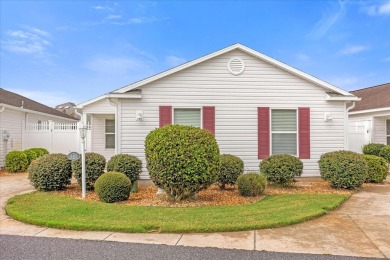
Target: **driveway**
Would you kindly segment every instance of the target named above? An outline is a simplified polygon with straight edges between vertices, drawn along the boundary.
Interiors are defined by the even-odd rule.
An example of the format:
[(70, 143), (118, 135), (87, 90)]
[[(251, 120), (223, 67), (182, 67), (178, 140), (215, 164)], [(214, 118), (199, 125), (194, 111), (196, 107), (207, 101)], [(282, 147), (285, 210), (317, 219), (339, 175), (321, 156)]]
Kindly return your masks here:
[(191, 234), (134, 234), (106, 232), (76, 231), (60, 230), (24, 224), (14, 220), (5, 215), (4, 208), (7, 199), (14, 195), (32, 190), (25, 174), (0, 175), (0, 201), (2, 209), (0, 213), (0, 234), (31, 236), (113, 241), (150, 244), (177, 245), (199, 247), (213, 247), (234, 249), (261, 250), (279, 252), (338, 255), (385, 258), (390, 258), (390, 183), (386, 182), (366, 189), (355, 194), (338, 209), (322, 217), (303, 223), (286, 227), (253, 231), (221, 233)]

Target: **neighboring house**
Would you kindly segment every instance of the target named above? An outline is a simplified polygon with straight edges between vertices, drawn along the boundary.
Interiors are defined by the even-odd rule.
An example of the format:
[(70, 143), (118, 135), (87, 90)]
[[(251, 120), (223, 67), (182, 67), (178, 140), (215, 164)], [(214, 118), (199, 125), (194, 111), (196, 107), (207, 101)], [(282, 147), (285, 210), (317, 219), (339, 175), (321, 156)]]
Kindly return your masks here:
[[(369, 143), (381, 143), (390, 145), (390, 83), (380, 85), (371, 87), (353, 91), (350, 93), (361, 98), (361, 101), (356, 103), (355, 107), (349, 111), (349, 120), (351, 128), (357, 127), (361, 127), (365, 134), (364, 142), (360, 145)], [(359, 140), (355, 141), (359, 143)]]
[(270, 155), (284, 153), (298, 156), (304, 163), (303, 176), (319, 176), (318, 161), (323, 153), (347, 148), (348, 126), (348, 107), (359, 99), (353, 95), (336, 87), (240, 44), (236, 44), (140, 81), (78, 105), (78, 110), (83, 114), (82, 119), (85, 123), (87, 118), (91, 118), (91, 150), (104, 155), (108, 160), (113, 154), (126, 153), (134, 155), (142, 159), (144, 168), (141, 178), (148, 178), (144, 153), (144, 143), (146, 135), (152, 130), (167, 124), (192, 125), (206, 129), (214, 134), (219, 145), (221, 154), (234, 154), (244, 161), (246, 171), (258, 171), (259, 161)]
[(20, 95), (0, 88), (0, 163), (0, 168), (4, 166), (4, 159), (7, 152), (14, 150), (22, 150), (22, 132), (23, 122), (38, 123), (38, 124), (50, 120), (58, 122), (77, 122), (77, 119), (47, 106)]
[(80, 119), (80, 117), (77, 113), (76, 115), (75, 109), (76, 105), (74, 103), (70, 102), (66, 102), (66, 103), (61, 104), (54, 107), (54, 109), (78, 119)]

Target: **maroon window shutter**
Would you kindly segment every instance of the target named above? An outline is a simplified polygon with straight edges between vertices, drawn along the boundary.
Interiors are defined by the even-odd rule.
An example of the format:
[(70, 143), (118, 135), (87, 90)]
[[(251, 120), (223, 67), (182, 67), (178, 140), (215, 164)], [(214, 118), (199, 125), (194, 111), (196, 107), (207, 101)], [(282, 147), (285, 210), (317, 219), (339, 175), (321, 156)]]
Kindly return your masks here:
[(310, 108), (302, 107), (301, 106), (298, 110), (298, 116), (299, 124), (298, 122), (299, 140), (299, 158), (302, 159), (310, 159)]
[(205, 129), (209, 131), (214, 135), (215, 133), (215, 107), (213, 106), (206, 106), (204, 107), (203, 108), (203, 129)]
[(258, 158), (260, 159), (264, 159), (269, 156), (270, 152), (270, 111), (269, 107), (258, 107)]
[(172, 124), (172, 106), (160, 106), (159, 109), (159, 127), (161, 127), (167, 125)]

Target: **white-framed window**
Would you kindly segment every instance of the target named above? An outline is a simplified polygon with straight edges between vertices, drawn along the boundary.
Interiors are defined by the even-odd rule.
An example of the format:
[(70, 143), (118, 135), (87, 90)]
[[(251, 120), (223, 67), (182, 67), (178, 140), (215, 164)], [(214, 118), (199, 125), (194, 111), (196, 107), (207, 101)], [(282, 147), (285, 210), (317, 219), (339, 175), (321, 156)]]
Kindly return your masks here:
[(390, 145), (390, 119), (387, 119), (386, 122), (386, 133), (387, 145)]
[(105, 148), (108, 149), (115, 149), (115, 120), (113, 119), (105, 119)]
[(201, 128), (202, 126), (202, 119), (201, 121), (202, 112), (200, 108), (174, 108), (173, 111), (173, 124), (185, 125), (197, 127)]
[(271, 112), (271, 155), (280, 154), (289, 154), (297, 156), (298, 154), (298, 146), (297, 113), (297, 109), (272, 109)]

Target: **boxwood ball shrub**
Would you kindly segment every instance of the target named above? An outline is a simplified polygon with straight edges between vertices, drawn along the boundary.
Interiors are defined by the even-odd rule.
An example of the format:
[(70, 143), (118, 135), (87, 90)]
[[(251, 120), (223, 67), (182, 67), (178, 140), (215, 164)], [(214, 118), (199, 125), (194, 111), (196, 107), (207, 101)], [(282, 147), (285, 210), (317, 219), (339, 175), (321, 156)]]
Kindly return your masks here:
[(386, 145), (383, 147), (382, 148), (379, 153), (379, 156), (383, 158), (388, 162), (386, 163), (390, 163), (390, 145)]
[(260, 195), (265, 190), (267, 182), (267, 179), (265, 175), (256, 173), (246, 173), (248, 174), (243, 174), (238, 177), (237, 180), (238, 190), (240, 194), (241, 195), (247, 197), (254, 197)]
[(29, 166), (29, 162), (28, 157), (23, 151), (11, 151), (6, 155), (5, 162), (6, 170), (13, 173), (18, 172), (22, 172), (26, 171), (27, 167)]
[(47, 150), (44, 148), (29, 148), (31, 149), (27, 149), (36, 153), (37, 157), (40, 157), (44, 155), (49, 154), (48, 150)]
[(383, 158), (378, 156), (372, 155), (362, 155), (365, 160), (367, 164), (368, 169), (368, 173), (366, 178), (365, 181), (368, 182), (373, 182), (377, 183), (381, 182), (385, 179), (386, 179), (388, 172), (388, 166), (387, 161)]
[(96, 181), (94, 186), (97, 194), (101, 201), (109, 203), (126, 200), (130, 197), (131, 181), (125, 174), (117, 172), (108, 172), (101, 175)]
[(28, 149), (23, 151), (26, 155), (28, 159), (29, 164), (38, 157), (37, 153), (34, 150)]
[(38, 158), (32, 162), (28, 169), (28, 177), (35, 188), (41, 191), (45, 191), (60, 190), (64, 189), (68, 184), (69, 186), (72, 173), (71, 162), (66, 155), (62, 154), (50, 154)]
[[(106, 164), (106, 161), (104, 156), (100, 154), (96, 153), (86, 153), (85, 158), (85, 163), (86, 171), (85, 169), (86, 177), (86, 188), (91, 191), (94, 187), (95, 182), (104, 172)], [(82, 168), (81, 155), (79, 159), (72, 162), (72, 169), (75, 177), (80, 186), (82, 185)]]
[(367, 176), (368, 167), (366, 162), (362, 155), (354, 152), (348, 151), (336, 151), (323, 154), (320, 158), (319, 163), (320, 172), (322, 178), (330, 182), (331, 186), (338, 188), (353, 189), (361, 186), (364, 182)]
[(220, 156), (220, 169), (218, 178), (217, 182), (220, 188), (223, 189), (225, 188), (225, 185), (234, 185), (236, 182), (238, 177), (243, 173), (244, 169), (244, 164), (242, 160), (238, 157), (233, 155), (227, 154), (223, 154), (221, 155)]
[(132, 183), (138, 180), (140, 174), (142, 170), (142, 161), (136, 157), (128, 154), (119, 154), (110, 158), (110, 159), (107, 164), (107, 171), (111, 171), (124, 173), (131, 181)]
[(371, 144), (364, 145), (362, 151), (363, 149), (363, 154), (366, 154), (379, 156), (381, 149), (386, 145), (382, 144), (370, 143)]
[(191, 197), (201, 190), (206, 188), (217, 180), (220, 165), (219, 158), (219, 147), (213, 135), (206, 130), (191, 126), (173, 125), (167, 125), (150, 132), (146, 138), (145, 143), (145, 152), (148, 170), (151, 178), (156, 185), (164, 190), (170, 199), (177, 201)]
[(260, 172), (267, 177), (267, 181), (279, 185), (286, 185), (291, 184), (294, 180), (294, 176), (301, 176), (303, 169), (303, 164), (300, 159), (294, 156), (286, 154), (279, 154), (270, 156), (263, 160), (260, 164)]

